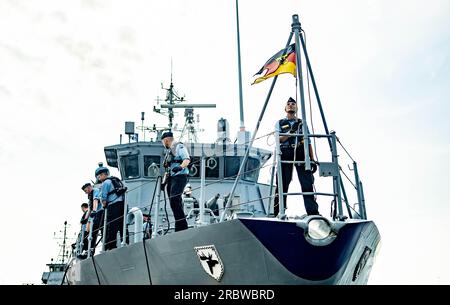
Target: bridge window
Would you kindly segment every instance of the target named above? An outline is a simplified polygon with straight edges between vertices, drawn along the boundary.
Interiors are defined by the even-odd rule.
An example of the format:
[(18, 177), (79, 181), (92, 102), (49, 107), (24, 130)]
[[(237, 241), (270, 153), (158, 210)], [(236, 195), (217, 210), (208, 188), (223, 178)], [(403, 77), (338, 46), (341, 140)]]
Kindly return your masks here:
[(192, 177), (196, 178), (200, 177), (200, 158), (196, 157), (191, 157), (191, 161), (189, 165), (189, 176)]
[(148, 156), (144, 156), (144, 176), (147, 177), (157, 177), (160, 173), (160, 169), (161, 157), (159, 156), (150, 156), (146, 155)]
[[(205, 161), (205, 174), (206, 178), (219, 178), (219, 167), (220, 169), (219, 162), (219, 158), (215, 157), (208, 157)], [(190, 170), (190, 174), (189, 172), (190, 177), (200, 178), (201, 160), (199, 157), (192, 157), (191, 159)]]
[(205, 172), (206, 178), (219, 178), (219, 158), (215, 157), (208, 157), (210, 158), (206, 158), (205, 163), (206, 167), (206, 171)]
[(117, 160), (117, 153), (116, 149), (106, 149), (104, 150), (106, 159), (108, 165), (112, 167), (118, 167)]
[[(243, 180), (246, 180), (256, 182), (258, 178), (259, 173), (259, 169), (260, 163), (258, 159), (254, 158), (249, 158), (247, 161), (246, 168), (243, 175)], [(236, 157), (226, 157), (225, 166), (225, 178), (230, 178), (234, 179), (238, 174), (242, 159), (242, 157)]]
[(235, 178), (239, 170), (240, 164), (240, 157), (225, 157), (225, 169), (224, 178), (231, 178), (231, 177)]
[(138, 155), (136, 154), (137, 155), (133, 155), (125, 156), (121, 157), (121, 165), (124, 179), (130, 179), (139, 178), (139, 172)]
[(254, 158), (249, 158), (247, 161), (246, 168), (246, 172), (244, 175), (243, 179), (256, 182), (258, 179), (259, 173), (259, 169), (260, 163), (258, 159)]

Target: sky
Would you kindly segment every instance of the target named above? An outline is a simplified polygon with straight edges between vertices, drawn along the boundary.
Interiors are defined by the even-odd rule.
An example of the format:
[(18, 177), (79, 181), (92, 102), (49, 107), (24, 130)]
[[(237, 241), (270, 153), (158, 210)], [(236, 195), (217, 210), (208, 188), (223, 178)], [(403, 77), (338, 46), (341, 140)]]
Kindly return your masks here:
[[(170, 66), (173, 61), (173, 80), (178, 91), (191, 103), (217, 103), (216, 110), (199, 110), (202, 141), (213, 142), (218, 119), (225, 117), (230, 122), (231, 136), (235, 137), (239, 124), (237, 63), (234, 1), (216, 0), (119, 1), (105, 0), (51, 1), (0, 0), (0, 158), (2, 201), (0, 284), (40, 283), (41, 275), (50, 259), (56, 257), (58, 249), (54, 235), (60, 235), (64, 221), (68, 220), (70, 236), (74, 237), (81, 214), (79, 206), (86, 199), (79, 187), (93, 177), (97, 163), (104, 160), (103, 147), (118, 143), (126, 121), (140, 122), (140, 111), (146, 111), (146, 126), (166, 124), (166, 118), (151, 111), (158, 97), (164, 97), (161, 82), (166, 86), (170, 83)], [(251, 87), (253, 76), (268, 59), (285, 45), (290, 32), (291, 16), (298, 13), (306, 36), (307, 46), (328, 124), (357, 161), (364, 186), (368, 217), (378, 225), (382, 238), (381, 247), (368, 284), (450, 284), (450, 240), (448, 225), (450, 218), (450, 124), (448, 118), (450, 114), (450, 4), (447, 0), (411, 1), (364, 0), (322, 1), (301, 0), (255, 1), (240, 0), (240, 15), (243, 89), (246, 130), (252, 131), (272, 80)], [(260, 129), (260, 135), (271, 132), (276, 121), (284, 116), (283, 105), (289, 96), (296, 96), (295, 80), (290, 74), (279, 77)], [(312, 96), (312, 118), (317, 132), (321, 131), (317, 106)], [(272, 149), (273, 139), (258, 140), (255, 145)], [(321, 214), (329, 214), (329, 201), (319, 200)], [(326, 158), (325, 146), (317, 144), (319, 158)], [(316, 188), (323, 189), (326, 183), (316, 177)], [(295, 180), (290, 189), (299, 187)]]

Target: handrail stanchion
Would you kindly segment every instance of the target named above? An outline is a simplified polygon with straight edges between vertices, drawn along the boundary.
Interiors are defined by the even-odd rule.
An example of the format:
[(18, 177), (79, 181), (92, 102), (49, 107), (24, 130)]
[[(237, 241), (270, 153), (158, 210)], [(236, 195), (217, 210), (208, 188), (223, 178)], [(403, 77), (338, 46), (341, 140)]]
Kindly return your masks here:
[(344, 197), (344, 201), (346, 204), (347, 212), (349, 216), (349, 218), (353, 218), (350, 208), (348, 199), (345, 188), (343, 184), (343, 181), (341, 176), (339, 172), (339, 178), (338, 178), (340, 181), (340, 185), (342, 193), (343, 199)]
[(361, 215), (361, 218), (366, 219), (367, 219), (367, 217), (365, 211), (365, 206), (363, 202), (362, 189), (358, 171), (357, 164), (354, 160), (353, 162), (353, 167), (355, 179), (355, 183), (356, 187), (357, 195), (359, 206), (359, 211)]
[(283, 192), (283, 184), (281, 172), (282, 172), (281, 165), (281, 154), (280, 145), (279, 132), (275, 130), (276, 153), (277, 163), (277, 168), (278, 190), (278, 194), (279, 214), (276, 216), (281, 219), (284, 219), (285, 213), (284, 195)]
[(341, 220), (343, 216), (342, 200), (341, 195), (341, 181), (339, 173), (339, 169), (338, 158), (336, 140), (336, 135), (334, 131), (331, 132), (332, 138), (332, 159), (333, 163), (337, 166), (338, 171), (338, 175), (335, 177), (333, 177), (334, 183), (334, 191), (337, 195), (338, 219)]
[(106, 239), (107, 225), (107, 221), (108, 207), (107, 207), (105, 208), (104, 209), (104, 215), (102, 239), (102, 252), (105, 252), (106, 248)]
[(367, 216), (365, 204), (365, 198), (364, 196), (363, 185), (361, 181), (358, 183), (360, 183), (359, 188), (360, 186), (361, 198), (362, 201), (361, 202), (363, 209), (364, 214), (363, 219), (367, 219)]
[(126, 201), (126, 197), (124, 193), (124, 208), (123, 221), (123, 225), (122, 238), (121, 247), (124, 247), (126, 244), (126, 236), (127, 222), (127, 218), (128, 210), (127, 212), (128, 206)]
[(276, 148), (275, 148), (273, 156), (273, 163), (271, 169), (271, 176), (270, 187), (269, 198), (268, 207), (266, 213), (267, 216), (271, 215), (270, 214), (270, 210), (272, 205), (273, 199), (273, 186), (276, 168), (277, 155), (277, 151)]
[(156, 189), (158, 193), (157, 192), (157, 197), (155, 206), (154, 215), (154, 224), (153, 228), (152, 237), (156, 237), (159, 225), (159, 216), (160, 204), (162, 187), (161, 182), (162, 178), (160, 176), (157, 180), (157, 187)]
[(206, 162), (205, 156), (201, 156), (200, 179), (200, 195), (199, 208), (200, 214), (199, 221), (197, 221), (197, 226), (203, 226), (206, 224), (205, 221), (205, 193), (205, 178)]
[(80, 233), (81, 231), (80, 238), (81, 238), (78, 242), (77, 255), (80, 255), (82, 253), (84, 244), (84, 233), (85, 231), (83, 229), (83, 225), (81, 225), (81, 229)]
[(87, 257), (90, 257), (91, 255), (91, 245), (93, 230), (93, 219), (91, 219), (90, 221), (89, 219), (90, 227), (88, 238), (88, 252)]

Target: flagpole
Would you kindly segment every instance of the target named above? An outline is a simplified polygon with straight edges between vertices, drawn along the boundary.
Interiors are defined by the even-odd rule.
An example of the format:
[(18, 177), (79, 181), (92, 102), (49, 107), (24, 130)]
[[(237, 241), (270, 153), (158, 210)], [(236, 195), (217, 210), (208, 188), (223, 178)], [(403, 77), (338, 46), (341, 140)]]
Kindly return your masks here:
[(237, 35), (237, 46), (238, 66), (238, 70), (239, 90), (239, 94), (240, 116), (240, 131), (245, 131), (244, 117), (243, 102), (243, 94), (242, 83), (241, 62), (240, 41), (240, 34), (239, 19), (238, 4), (238, 0), (236, 0), (235, 4), (236, 8), (236, 13)]
[(299, 83), (299, 88), (301, 105), (302, 117), (302, 130), (304, 141), (305, 166), (305, 170), (311, 170), (311, 165), (309, 151), (309, 147), (310, 143), (307, 125), (306, 116), (305, 104), (304, 91), (302, 72), (301, 56), (300, 43), (300, 35), (301, 25), (297, 14), (292, 16), (292, 32), (295, 37), (296, 64), (297, 68), (297, 79)]
[[(226, 213), (230, 206), (232, 202), (237, 185), (243, 173), (250, 151), (252, 147), (261, 122), (268, 104), (276, 82), (279, 75), (276, 75), (273, 80), (262, 109), (260, 114), (254, 131), (250, 142), (246, 150), (239, 169), (238, 173), (231, 190), (223, 212), (220, 218), (219, 222), (222, 222), (224, 220)], [(284, 56), (286, 51), (289, 46), (293, 35), (292, 31), (290, 34), (283, 53), (282, 56)]]
[[(325, 132), (328, 136), (330, 134), (326, 121), (319, 94), (312, 69), (307, 50), (303, 35), (299, 35), (301, 42), (302, 47), (306, 62), (307, 68), (310, 74), (313, 87), (315, 95), (318, 105), (322, 120)], [(343, 183), (341, 175), (339, 171), (339, 178), (338, 176), (340, 187), (341, 189), (345, 199), (347, 203), (348, 202), (345, 190), (345, 187)], [(333, 151), (332, 139), (329, 137), (327, 137), (328, 143), (331, 151)], [(349, 211), (349, 215), (351, 218), (351, 214)], [(361, 201), (358, 202), (361, 203)], [(348, 203), (347, 206), (348, 208)]]

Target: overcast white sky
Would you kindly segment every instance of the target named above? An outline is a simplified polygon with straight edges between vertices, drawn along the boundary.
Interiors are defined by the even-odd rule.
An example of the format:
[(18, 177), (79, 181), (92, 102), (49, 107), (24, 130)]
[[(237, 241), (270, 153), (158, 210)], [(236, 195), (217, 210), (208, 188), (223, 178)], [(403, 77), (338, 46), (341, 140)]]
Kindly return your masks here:
[[(50, 1), (0, 0), (0, 181), (2, 188), (0, 238), (0, 283), (38, 283), (48, 261), (58, 253), (52, 233), (60, 230), (67, 219), (74, 234), (80, 215), (79, 205), (86, 199), (79, 187), (92, 177), (98, 161), (104, 161), (103, 147), (117, 143), (125, 121), (140, 121), (140, 111), (146, 111), (146, 125), (166, 123), (164, 118), (151, 112), (157, 96), (164, 96), (159, 83), (168, 84), (170, 77), (170, 60), (173, 59), (175, 85), (192, 103), (218, 103), (214, 112), (200, 111), (202, 127), (208, 130), (201, 135), (203, 141), (215, 141), (216, 121), (223, 116), (228, 119), (234, 136), (239, 123), (234, 1), (112, 1), (104, 0)], [(251, 86), (252, 76), (268, 58), (284, 46), (289, 34), (292, 14), (298, 13), (307, 35), (307, 44), (330, 129), (334, 129), (357, 161), (364, 184), (368, 215), (378, 226), (382, 236), (382, 245), (369, 284), (450, 284), (450, 241), (448, 224), (450, 219), (450, 126), (449, 122), (450, 72), (450, 2), (445, 0), (415, 1), (286, 1), (241, 1), (240, 9), (245, 115), (247, 129), (253, 129), (271, 81)], [(283, 104), (288, 96), (295, 96), (294, 79), (289, 75), (280, 76), (260, 132), (270, 132), (275, 121), (283, 116)], [(319, 201), (322, 214), (328, 214), (329, 202)], [(318, 129), (317, 108), (313, 108), (313, 115)]]

